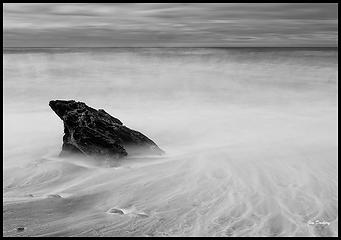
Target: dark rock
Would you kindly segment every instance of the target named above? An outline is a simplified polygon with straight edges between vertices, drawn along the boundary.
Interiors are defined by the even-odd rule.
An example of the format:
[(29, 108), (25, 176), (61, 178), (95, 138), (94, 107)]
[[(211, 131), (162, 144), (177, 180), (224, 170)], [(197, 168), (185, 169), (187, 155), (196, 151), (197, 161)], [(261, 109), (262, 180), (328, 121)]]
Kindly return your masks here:
[(20, 232), (25, 230), (25, 227), (17, 227), (17, 231)]
[(115, 159), (129, 155), (149, 154), (156, 155), (160, 155), (164, 153), (153, 141), (141, 133), (128, 128), (118, 119), (110, 115), (102, 109), (97, 110), (92, 108), (81, 102), (77, 102), (73, 100), (68, 101), (62, 100), (50, 101), (49, 105), (52, 109), (64, 122), (64, 130), (63, 143), (61, 155), (67, 155), (71, 153), (78, 153), (90, 156), (98, 156)]

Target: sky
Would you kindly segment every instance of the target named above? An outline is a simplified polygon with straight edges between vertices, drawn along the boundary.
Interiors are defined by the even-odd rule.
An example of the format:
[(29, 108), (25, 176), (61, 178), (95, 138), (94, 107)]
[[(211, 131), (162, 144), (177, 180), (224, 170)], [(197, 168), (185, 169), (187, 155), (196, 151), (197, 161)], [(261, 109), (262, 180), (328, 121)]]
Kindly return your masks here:
[(3, 3), (3, 47), (247, 47), (337, 47), (338, 35), (337, 27), (338, 23), (337, 3), (207, 3), (67, 3)]

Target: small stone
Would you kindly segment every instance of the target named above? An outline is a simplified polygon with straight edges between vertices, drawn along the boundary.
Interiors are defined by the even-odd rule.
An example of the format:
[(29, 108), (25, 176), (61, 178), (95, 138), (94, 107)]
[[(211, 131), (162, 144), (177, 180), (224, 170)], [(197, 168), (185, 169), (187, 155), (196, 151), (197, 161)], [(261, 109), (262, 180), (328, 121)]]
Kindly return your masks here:
[(20, 232), (25, 230), (25, 227), (17, 227), (17, 231)]
[(148, 214), (144, 213), (138, 213), (137, 215), (140, 217), (145, 218), (149, 217)]
[(123, 215), (124, 213), (122, 210), (114, 208), (113, 208), (108, 211), (108, 212), (112, 214), (118, 214)]
[(51, 194), (46, 197), (50, 198), (62, 198), (60, 195), (56, 194)]

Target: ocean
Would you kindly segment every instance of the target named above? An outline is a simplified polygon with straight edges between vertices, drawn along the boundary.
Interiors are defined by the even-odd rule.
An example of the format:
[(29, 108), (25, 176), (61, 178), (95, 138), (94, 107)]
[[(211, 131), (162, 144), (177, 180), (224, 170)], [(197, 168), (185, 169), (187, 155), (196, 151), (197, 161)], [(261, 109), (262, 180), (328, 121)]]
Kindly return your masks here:
[[(337, 141), (338, 56), (336, 48), (3, 48), (3, 55), (3, 176), (3, 236), (338, 236)], [(166, 152), (165, 156), (152, 158), (128, 158), (118, 167), (108, 168), (80, 159), (65, 159), (58, 157), (62, 145), (63, 123), (48, 105), (49, 101), (57, 99), (81, 101), (96, 109), (101, 108), (131, 128), (141, 132), (153, 140)], [(111, 208), (120, 209), (124, 214), (110, 214)], [(16, 231), (21, 225), (26, 231)]]

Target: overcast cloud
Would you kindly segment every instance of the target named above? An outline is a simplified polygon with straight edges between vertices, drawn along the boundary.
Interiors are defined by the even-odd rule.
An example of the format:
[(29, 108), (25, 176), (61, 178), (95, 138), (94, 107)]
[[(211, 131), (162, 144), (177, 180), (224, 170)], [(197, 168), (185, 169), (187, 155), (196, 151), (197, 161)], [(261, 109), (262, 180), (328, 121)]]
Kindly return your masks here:
[(3, 19), (4, 47), (28, 46), (43, 47), (103, 46), (124, 47), (141, 47), (208, 46), (337, 46), (337, 26), (338, 22), (337, 11), (337, 4), (329, 3), (325, 4), (319, 3), (289, 4), (285, 3), (218, 3), (209, 4), (151, 3), (128, 3), (104, 4), (84, 3), (80, 4), (62, 3), (49, 3), (11, 4), (5, 3), (3, 7)]

